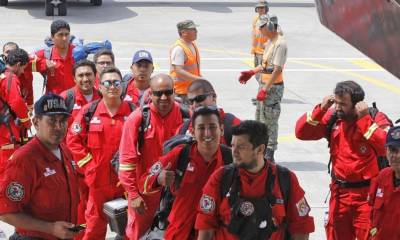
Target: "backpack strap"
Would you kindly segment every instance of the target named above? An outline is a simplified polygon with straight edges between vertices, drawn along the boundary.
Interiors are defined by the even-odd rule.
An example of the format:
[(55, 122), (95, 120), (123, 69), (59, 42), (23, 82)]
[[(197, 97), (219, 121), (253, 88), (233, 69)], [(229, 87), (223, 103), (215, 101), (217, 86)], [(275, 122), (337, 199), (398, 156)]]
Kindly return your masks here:
[(222, 176), (220, 183), (220, 194), (221, 198), (224, 198), (230, 191), (233, 184), (235, 178), (237, 178), (238, 172), (238, 171), (234, 164), (232, 163), (233, 164), (226, 165), (223, 167), (223, 171)]
[(189, 119), (191, 118), (190, 113), (188, 106), (184, 105), (185, 104), (180, 104), (180, 111), (183, 119)]
[(128, 105), (132, 113), (136, 108), (136, 105), (129, 101), (128, 100)]
[(187, 130), (188, 131), (191, 121), (191, 119), (184, 119), (184, 121), (181, 128), (179, 132), (180, 135), (182, 135), (186, 134)]
[(87, 130), (88, 132), (89, 128), (90, 122), (96, 110), (98, 105), (101, 100), (102, 99), (98, 99), (94, 101), (93, 101), (89, 107), (85, 112), (84, 114), (84, 118)]
[(66, 102), (67, 109), (69, 113), (72, 113), (75, 102), (75, 95), (74, 88), (71, 88), (67, 90), (66, 95), (65, 104)]
[(142, 118), (139, 130), (138, 143), (138, 149), (141, 149), (144, 143), (144, 132), (146, 131), (150, 124), (150, 117), (151, 119), (150, 109), (149, 105), (146, 105), (141, 108), (142, 116)]
[(232, 128), (233, 122), (235, 118), (235, 116), (234, 115), (230, 113), (226, 113), (223, 120), (224, 128), (224, 137), (227, 145), (229, 146), (231, 145), (232, 135)]
[(183, 178), (188, 165), (190, 161), (190, 152), (192, 145), (193, 144), (185, 144), (180, 153), (178, 157), (177, 167), (175, 171), (176, 175), (174, 185), (176, 191), (180, 186), (180, 184)]
[(233, 161), (232, 153), (231, 148), (223, 144), (220, 144), (220, 148), (221, 150), (222, 156), (224, 163), (224, 165), (228, 165), (232, 163)]
[[(44, 49), (44, 55), (45, 59), (50, 60), (51, 60), (52, 51), (53, 47), (46, 46)], [(45, 74), (41, 74), (43, 78), (43, 82), (42, 93), (44, 93), (47, 85), (48, 79), (47, 80), (47, 75)]]
[[(286, 212), (287, 212), (289, 199), (290, 197), (291, 186), (290, 175), (290, 170), (285, 167), (278, 165), (276, 165), (277, 173), (279, 184), (280, 189), (284, 201), (285, 207)], [(290, 240), (291, 238), (290, 233), (288, 230), (286, 219), (284, 219), (283, 225), (284, 223), (285, 233), (284, 240)]]

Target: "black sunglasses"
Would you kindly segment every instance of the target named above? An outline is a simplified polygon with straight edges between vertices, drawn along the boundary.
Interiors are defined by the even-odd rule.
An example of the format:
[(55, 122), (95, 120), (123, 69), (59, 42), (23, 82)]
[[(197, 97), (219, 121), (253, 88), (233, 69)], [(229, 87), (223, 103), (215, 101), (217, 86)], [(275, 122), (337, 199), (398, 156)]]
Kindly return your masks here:
[(174, 90), (172, 89), (167, 89), (169, 90), (153, 91), (152, 92), (152, 93), (154, 96), (161, 97), (164, 95), (168, 97), (169, 96), (173, 94), (174, 92)]
[(107, 88), (111, 88), (109, 87), (113, 86), (116, 88), (122, 87), (121, 86), (122, 82), (119, 80), (105, 80), (101, 82), (101, 86), (102, 85)]
[(195, 103), (194, 102), (200, 103), (204, 101), (207, 97), (211, 95), (211, 93), (204, 93), (206, 94), (202, 94), (192, 98), (189, 98), (188, 100), (191, 105)]

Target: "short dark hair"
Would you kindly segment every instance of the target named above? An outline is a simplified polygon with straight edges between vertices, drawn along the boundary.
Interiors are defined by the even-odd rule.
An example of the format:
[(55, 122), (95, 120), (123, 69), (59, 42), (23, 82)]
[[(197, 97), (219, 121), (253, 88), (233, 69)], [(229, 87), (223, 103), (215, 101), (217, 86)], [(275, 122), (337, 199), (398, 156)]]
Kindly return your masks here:
[(198, 116), (216, 115), (218, 119), (218, 123), (221, 124), (221, 117), (217, 107), (215, 106), (202, 106), (195, 109), (191, 118), (193, 128), (195, 125), (195, 121)]
[(249, 140), (252, 145), (253, 145), (253, 149), (263, 144), (267, 146), (268, 141), (268, 137), (267, 126), (264, 124), (258, 121), (252, 120), (246, 120), (241, 122), (241, 123), (237, 125), (232, 127), (232, 135), (235, 136), (239, 135), (243, 135), (245, 134), (249, 136)]
[(347, 93), (348, 94), (350, 95), (352, 103), (354, 105), (359, 102), (364, 100), (365, 94), (364, 90), (362, 88), (359, 84), (354, 81), (350, 80), (346, 80), (348, 81), (343, 81), (336, 84), (336, 86), (334, 90), (334, 94), (340, 96), (342, 96)]
[(20, 48), (12, 50), (8, 53), (8, 58), (7, 56), (6, 62), (8, 65), (13, 66), (17, 64), (17, 63), (21, 63), (21, 65), (24, 65), (28, 63), (29, 61), (29, 57), (28, 53), (24, 50)]
[(115, 62), (115, 58), (114, 54), (111, 50), (106, 48), (101, 48), (103, 49), (98, 50), (94, 55), (93, 59), (94, 63), (97, 63), (98, 58), (103, 55), (108, 55), (112, 59), (113, 65)]
[(215, 91), (212, 85), (209, 81), (203, 79), (200, 79), (192, 81), (188, 87), (188, 92), (196, 91), (201, 89), (204, 93), (215, 93)]
[(122, 81), (122, 75), (119, 69), (113, 66), (109, 66), (105, 68), (104, 69), (100, 74), (100, 83), (102, 79), (104, 74), (109, 73), (117, 73)]
[(91, 61), (86, 59), (82, 59), (84, 60), (81, 60), (75, 63), (73, 67), (73, 76), (75, 76), (76, 70), (80, 67), (87, 66), (91, 68), (95, 76), (97, 72), (95, 64)]
[(17, 43), (13, 42), (9, 41), (11, 42), (8, 42), (4, 44), (2, 49), (4, 53), (6, 46), (15, 46), (16, 49), (20, 48), (19, 47)]
[(51, 28), (51, 36), (53, 36), (59, 31), (62, 29), (68, 29), (66, 30), (70, 31), (70, 26), (66, 21), (61, 19), (58, 19), (53, 21), (50, 28)]

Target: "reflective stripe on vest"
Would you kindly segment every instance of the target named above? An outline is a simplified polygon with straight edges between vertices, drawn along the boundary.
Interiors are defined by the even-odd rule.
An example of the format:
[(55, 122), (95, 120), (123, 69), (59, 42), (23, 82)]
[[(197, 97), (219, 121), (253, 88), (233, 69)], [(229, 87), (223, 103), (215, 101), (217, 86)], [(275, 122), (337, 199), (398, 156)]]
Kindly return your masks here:
[[(195, 43), (194, 42), (192, 43), (194, 48), (196, 52), (196, 55), (194, 55), (188, 46), (180, 39), (178, 39), (172, 47), (171, 52), (174, 47), (179, 46), (183, 49), (187, 59), (186, 60), (183, 67), (184, 70), (194, 75), (199, 76), (200, 76), (200, 58), (198, 49)], [(170, 76), (173, 78), (175, 91), (178, 94), (187, 94), (187, 87), (190, 85), (191, 81), (180, 75), (171, 67)], [(170, 58), (170, 60), (172, 66), (172, 61)]]

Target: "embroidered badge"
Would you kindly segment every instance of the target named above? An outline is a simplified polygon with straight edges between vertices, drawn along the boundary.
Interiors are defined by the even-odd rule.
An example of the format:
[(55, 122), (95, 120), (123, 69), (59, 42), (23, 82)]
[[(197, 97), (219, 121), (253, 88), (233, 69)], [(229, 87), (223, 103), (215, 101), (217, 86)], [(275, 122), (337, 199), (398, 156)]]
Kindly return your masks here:
[(76, 122), (74, 122), (71, 127), (73, 133), (75, 134), (79, 134), (81, 132), (82, 128), (80, 124)]
[(215, 209), (215, 203), (214, 199), (210, 196), (206, 195), (203, 195), (200, 201), (200, 209), (205, 213), (209, 213), (214, 211)]
[(245, 216), (247, 217), (252, 215), (253, 214), (255, 209), (253, 204), (251, 202), (245, 201), (246, 202), (242, 202), (239, 208), (241, 213)]
[(381, 188), (377, 188), (376, 195), (376, 197), (382, 198), (383, 196), (383, 192)]
[(153, 165), (150, 169), (150, 174), (152, 175), (156, 175), (160, 173), (162, 169), (162, 166), (160, 161), (159, 161), (154, 164)]
[(12, 201), (21, 201), (24, 197), (24, 188), (20, 183), (16, 182), (12, 182), (10, 183), (9, 183), (6, 190), (6, 194), (8, 198)]
[(266, 222), (265, 220), (261, 222), (259, 226), (260, 229), (266, 228), (267, 226), (267, 220)]
[(44, 173), (45, 178), (46, 177), (56, 174), (56, 171), (54, 169), (46, 168), (45, 167), (46, 171)]
[(193, 164), (190, 162), (189, 162), (187, 166), (187, 169), (185, 170), (192, 172), (194, 172), (195, 168)]
[(96, 117), (93, 117), (91, 121), (90, 122), (90, 123), (97, 124), (101, 123), (100, 119)]
[(73, 107), (73, 110), (76, 110), (81, 109), (81, 106), (75, 103)]
[(296, 202), (297, 209), (300, 217), (304, 217), (305, 216), (309, 213), (310, 209), (310, 208), (305, 198), (303, 197), (297, 204)]
[(360, 146), (359, 150), (361, 154), (365, 154), (367, 151), (367, 146), (365, 145), (360, 145)]

